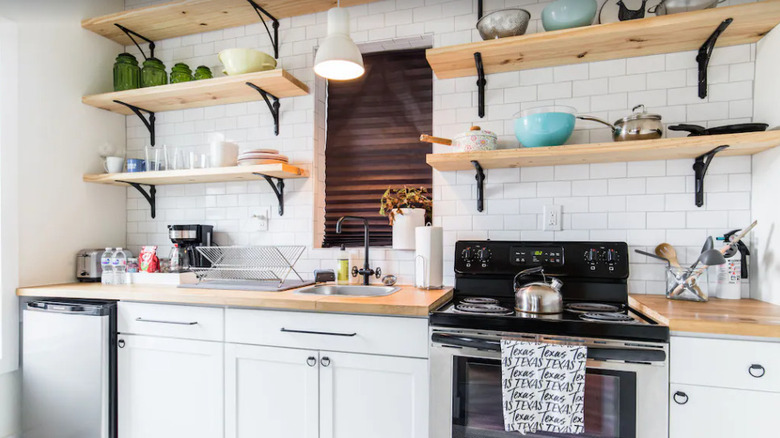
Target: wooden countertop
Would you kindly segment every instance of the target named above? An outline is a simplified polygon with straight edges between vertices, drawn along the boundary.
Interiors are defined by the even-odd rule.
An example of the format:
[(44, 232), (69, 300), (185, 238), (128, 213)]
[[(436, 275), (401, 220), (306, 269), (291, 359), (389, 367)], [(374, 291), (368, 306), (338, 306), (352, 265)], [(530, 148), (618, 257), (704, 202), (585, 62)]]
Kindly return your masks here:
[(751, 299), (733, 300), (711, 299), (707, 302), (695, 302), (666, 299), (664, 295), (630, 295), (629, 301), (630, 306), (653, 318), (656, 322), (669, 326), (670, 331), (728, 335), (767, 337), (780, 338), (780, 306), (765, 302)]
[(163, 285), (140, 285), (106, 286), (99, 283), (73, 283), (70, 284), (17, 288), (17, 296), (121, 300), (165, 303), (257, 307), (261, 308), (350, 313), (382, 314), (389, 315), (427, 317), (429, 312), (450, 299), (452, 295), (452, 289), (424, 290), (408, 286), (400, 286), (401, 290), (388, 296), (380, 297), (356, 297), (295, 294), (295, 289), (281, 292), (268, 292), (185, 288)]

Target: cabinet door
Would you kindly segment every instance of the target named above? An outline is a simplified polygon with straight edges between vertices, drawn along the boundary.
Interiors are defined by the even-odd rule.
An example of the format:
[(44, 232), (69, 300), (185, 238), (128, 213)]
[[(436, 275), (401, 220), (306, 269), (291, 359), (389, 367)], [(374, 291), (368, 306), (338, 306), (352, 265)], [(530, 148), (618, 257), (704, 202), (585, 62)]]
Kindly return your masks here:
[(223, 391), (224, 387), (223, 360), (223, 343), (142, 336), (120, 335), (118, 354), (118, 407), (119, 435), (123, 438), (168, 438), (172, 437), (207, 438), (222, 437), (224, 433)]
[(315, 351), (233, 344), (225, 344), (226, 392), (226, 437), (233, 438), (277, 437), (292, 438), (318, 438), (318, 416), (319, 354)]
[(364, 438), (369, 436), (373, 438), (428, 438), (428, 360), (331, 352), (321, 351), (320, 356), (320, 409), (321, 415), (320, 428), (321, 438)]
[(776, 420), (778, 407), (780, 407), (780, 393), (761, 392), (699, 386), (672, 384), (670, 388), (670, 438), (701, 438), (763, 437), (776, 436), (777, 432)]

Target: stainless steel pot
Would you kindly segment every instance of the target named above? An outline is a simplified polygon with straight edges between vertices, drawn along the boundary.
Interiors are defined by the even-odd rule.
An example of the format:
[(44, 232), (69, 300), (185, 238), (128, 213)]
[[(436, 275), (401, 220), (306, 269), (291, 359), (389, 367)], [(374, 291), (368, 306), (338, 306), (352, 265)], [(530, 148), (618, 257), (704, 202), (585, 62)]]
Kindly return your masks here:
[(560, 289), (563, 284), (559, 279), (553, 278), (549, 284), (546, 281), (529, 283), (522, 286), (517, 286), (517, 280), (523, 276), (540, 273), (544, 276), (543, 268), (541, 266), (533, 268), (527, 269), (518, 273), (514, 278), (515, 304), (516, 310), (523, 313), (536, 314), (557, 314), (563, 311), (562, 295), (560, 293)]
[[(644, 105), (634, 106), (632, 114), (617, 121), (613, 125), (599, 118), (591, 116), (577, 116), (578, 119), (597, 122), (610, 127), (613, 131), (613, 141), (620, 141), (647, 140), (662, 138), (664, 129), (660, 115), (647, 113)], [(636, 111), (641, 108), (641, 112)]]
[(659, 16), (706, 9), (715, 7), (720, 3), (724, 2), (726, 0), (663, 0), (656, 6), (648, 10), (648, 12), (653, 13)]

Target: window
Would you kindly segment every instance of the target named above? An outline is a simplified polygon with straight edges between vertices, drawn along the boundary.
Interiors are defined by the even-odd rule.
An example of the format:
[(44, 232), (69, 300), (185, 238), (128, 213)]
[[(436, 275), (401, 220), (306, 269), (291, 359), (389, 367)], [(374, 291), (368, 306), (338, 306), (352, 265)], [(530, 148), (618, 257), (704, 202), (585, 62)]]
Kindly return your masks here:
[(372, 246), (389, 246), (392, 242), (392, 230), (386, 217), (379, 216), (380, 199), (387, 187), (424, 187), (430, 191), (432, 187), (432, 170), (426, 163), (426, 155), (432, 151), (432, 145), (418, 141), (420, 134), (432, 132), (432, 71), (425, 58), (425, 49), (364, 54), (365, 76), (352, 81), (328, 83), (327, 109), (327, 136), (325, 154), (325, 232), (322, 247), (359, 246), (363, 243), (363, 225), (354, 221), (344, 222), (342, 235), (334, 232), (339, 217), (350, 215), (369, 218)]

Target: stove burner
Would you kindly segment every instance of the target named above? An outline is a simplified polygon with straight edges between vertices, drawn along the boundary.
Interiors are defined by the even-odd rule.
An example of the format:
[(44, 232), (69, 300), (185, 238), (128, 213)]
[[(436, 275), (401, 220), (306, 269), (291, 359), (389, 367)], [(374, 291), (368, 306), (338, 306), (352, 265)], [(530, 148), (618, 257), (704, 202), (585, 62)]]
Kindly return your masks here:
[(565, 310), (576, 313), (602, 313), (606, 312), (611, 313), (619, 313), (621, 309), (620, 306), (616, 305), (601, 303), (591, 303), (586, 302), (582, 303), (573, 303), (565, 305)]
[(484, 297), (468, 297), (461, 300), (460, 303), (465, 304), (487, 304), (498, 305), (499, 301), (496, 299)]
[(632, 317), (626, 314), (621, 313), (607, 312), (595, 313), (589, 312), (591, 313), (583, 313), (579, 315), (581, 319), (586, 321), (605, 322), (636, 322)]
[(488, 315), (510, 315), (515, 314), (513, 310), (494, 304), (472, 304), (463, 302), (455, 306), (455, 312)]

